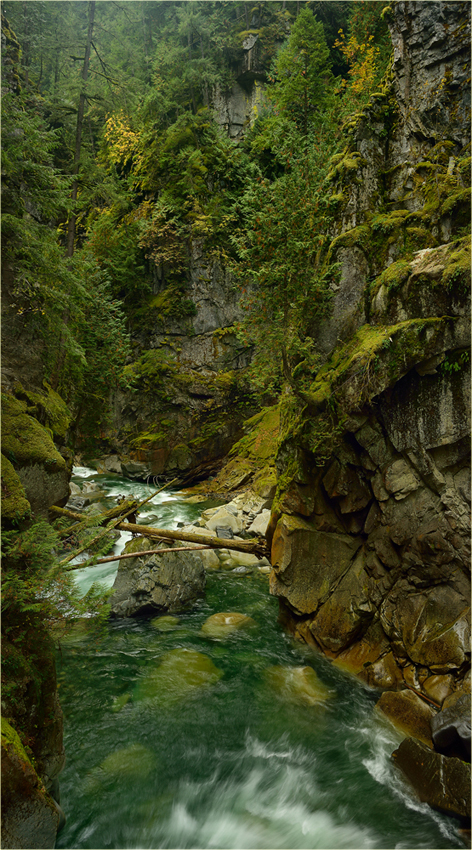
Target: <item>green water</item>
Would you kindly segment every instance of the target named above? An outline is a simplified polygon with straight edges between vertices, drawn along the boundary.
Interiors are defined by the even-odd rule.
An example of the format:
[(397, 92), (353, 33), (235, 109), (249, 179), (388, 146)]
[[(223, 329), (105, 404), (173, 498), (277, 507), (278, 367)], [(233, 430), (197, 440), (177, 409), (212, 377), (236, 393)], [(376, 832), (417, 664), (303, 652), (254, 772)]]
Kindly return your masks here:
[[(445, 848), (462, 846), (454, 821), (413, 800), (388, 758), (401, 739), (372, 712), (377, 695), (285, 635), (277, 623), (278, 603), (269, 595), (267, 576), (209, 572), (205, 598), (175, 622), (155, 624), (147, 620), (112, 621), (102, 643), (77, 639), (63, 645), (58, 655), (59, 694), (65, 717), (66, 766), (60, 780), (61, 804), (68, 818), (55, 846), (62, 848), (289, 848)], [(276, 667), (298, 668), (308, 665), (317, 673), (322, 693), (329, 698), (311, 704), (293, 701), (269, 669)], [(211, 638), (200, 631), (208, 616), (220, 611), (235, 611), (251, 616), (256, 625), (221, 638)], [(174, 681), (156, 689), (155, 683), (165, 682), (174, 659), (180, 658), (204, 654), (206, 671), (187, 689), (180, 687), (177, 673)], [(174, 498), (174, 517), (197, 508)]]

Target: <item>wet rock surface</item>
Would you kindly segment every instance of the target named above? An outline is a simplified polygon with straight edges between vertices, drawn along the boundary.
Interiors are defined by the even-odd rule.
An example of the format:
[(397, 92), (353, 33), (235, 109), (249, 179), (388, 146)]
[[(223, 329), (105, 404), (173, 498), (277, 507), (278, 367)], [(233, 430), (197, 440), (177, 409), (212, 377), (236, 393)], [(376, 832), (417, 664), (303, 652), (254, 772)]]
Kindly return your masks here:
[(471, 749), (471, 702), (470, 695), (462, 695), (454, 704), (447, 707), (432, 718), (431, 724), (432, 736), (436, 749), (447, 755), (451, 754), (451, 749), (470, 761)]
[(113, 587), (113, 595), (110, 600), (111, 616), (121, 618), (153, 613), (176, 612), (184, 610), (192, 605), (199, 596), (203, 595), (205, 584), (205, 573), (202, 562), (197, 553), (192, 551), (175, 553), (167, 552), (160, 555), (150, 555), (139, 558), (139, 551), (157, 548), (155, 542), (144, 538), (138, 538), (125, 546), (125, 552), (136, 552), (136, 558), (121, 561)]
[(60, 812), (52, 797), (48, 794), (43, 783), (33, 767), (14, 729), (2, 717), (2, 824), (1, 828), (2, 848), (49, 848), (54, 847), (60, 819)]
[[(391, 8), (389, 23), (394, 49), (392, 77), (351, 127), (347, 149), (352, 167), (358, 163), (355, 181), (352, 170), (332, 181), (343, 195), (343, 214), (337, 218), (332, 254), (341, 264), (341, 276), (333, 297), (333, 310), (316, 341), (323, 363), (310, 388), (310, 413), (305, 422), (306, 435), (289, 428), (290, 417), (297, 416), (295, 403), (281, 415), (286, 421), (276, 461), (279, 485), (267, 533), (272, 542), (271, 592), (279, 597), (284, 625), (294, 634), (373, 686), (396, 691), (409, 686), (441, 708), (460, 687), (470, 663), (470, 327), (468, 248), (465, 244), (461, 289), (447, 285), (450, 263), (457, 262), (460, 241), (451, 239), (452, 221), (438, 209), (432, 246), (405, 254), (396, 236), (375, 242), (377, 221), (383, 220), (385, 202), (398, 222), (411, 214), (416, 222), (426, 222), (425, 199), (411, 175), (441, 139), (450, 139), (449, 170), (457, 162), (471, 129), (462, 105), (470, 100), (469, 66), (470, 6), (464, 3), (400, 3)], [(341, 437), (325, 451), (314, 449), (329, 418), (325, 408), (335, 405)], [(446, 64), (455, 82), (451, 89), (437, 86)], [(395, 110), (395, 126), (388, 126), (387, 111)], [(390, 175), (382, 186), (380, 173)], [(393, 218), (386, 224), (393, 235)]]
[(465, 823), (470, 822), (471, 805), (470, 800), (471, 777), (470, 764), (456, 758), (450, 758), (432, 750), (425, 744), (413, 738), (409, 738), (404, 740), (393, 754), (394, 762), (407, 778), (415, 790), (420, 800), (439, 810), (459, 819)]

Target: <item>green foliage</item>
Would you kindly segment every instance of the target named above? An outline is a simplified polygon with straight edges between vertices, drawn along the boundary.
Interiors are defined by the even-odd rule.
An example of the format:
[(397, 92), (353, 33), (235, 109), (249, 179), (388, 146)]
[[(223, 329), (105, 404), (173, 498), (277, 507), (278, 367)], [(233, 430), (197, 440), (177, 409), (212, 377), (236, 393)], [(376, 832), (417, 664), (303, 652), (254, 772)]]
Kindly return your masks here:
[(72, 578), (63, 571), (55, 554), (59, 546), (58, 534), (46, 521), (41, 520), (31, 525), (27, 530), (6, 532), (2, 536), (2, 629), (6, 635), (14, 634), (20, 639), (21, 632), (30, 628), (32, 619), (38, 617), (50, 626), (61, 624), (66, 628), (73, 622), (87, 613), (103, 619), (109, 611), (104, 603), (109, 592), (104, 593), (98, 585), (94, 584), (83, 598)]
[(444, 374), (452, 374), (460, 371), (468, 365), (470, 361), (470, 354), (469, 350), (460, 350), (446, 353), (444, 360), (440, 363), (439, 368)]
[(327, 255), (328, 239), (326, 235), (334, 216), (334, 207), (325, 188), (327, 165), (326, 144), (336, 145), (331, 138), (328, 142), (329, 128), (321, 126), (312, 131), (297, 152), (295, 143), (301, 141), (300, 135), (292, 131), (294, 150), (286, 152), (285, 173), (272, 181), (261, 178), (250, 186), (240, 202), (244, 225), (232, 237), (238, 253), (233, 270), (241, 290), (241, 303), (247, 314), (239, 328), (239, 337), (245, 346), (256, 346), (251, 371), (255, 387), (263, 393), (276, 393), (286, 381), (298, 391), (303, 388), (313, 366), (313, 335), (320, 321), (329, 309), (330, 300), (339, 275), (339, 265), (330, 261)]
[(322, 23), (317, 20), (310, 9), (303, 7), (292, 27), (289, 38), (279, 51), (275, 60), (273, 70), (275, 81), (270, 93), (270, 98), (274, 102), (276, 109), (288, 115), (306, 135), (314, 112), (322, 110), (331, 78), (329, 67), (329, 52)]
[(88, 629), (98, 633), (108, 615), (109, 607), (106, 601), (111, 591), (105, 591), (97, 584), (93, 585), (85, 596), (81, 597), (72, 575), (61, 568), (55, 553), (59, 547), (58, 533), (46, 522), (41, 520), (24, 531), (4, 532), (2, 536), (2, 694), (13, 710), (26, 682), (32, 680), (34, 686), (40, 689), (42, 677), (45, 673), (44, 653), (48, 651), (50, 641), (49, 634), (53, 627), (58, 637), (66, 633), (74, 623), (84, 618)]

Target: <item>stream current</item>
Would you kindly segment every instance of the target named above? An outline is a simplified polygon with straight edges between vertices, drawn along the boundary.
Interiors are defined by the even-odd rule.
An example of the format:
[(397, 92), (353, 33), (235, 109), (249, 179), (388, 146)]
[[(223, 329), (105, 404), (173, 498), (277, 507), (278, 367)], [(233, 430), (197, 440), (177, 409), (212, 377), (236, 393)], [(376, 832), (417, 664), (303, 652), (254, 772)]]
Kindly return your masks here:
[[(278, 601), (269, 595), (267, 574), (208, 570), (206, 594), (188, 613), (179, 614), (175, 622), (132, 619), (110, 621), (103, 640), (73, 636), (61, 644), (57, 659), (60, 702), (64, 712), (66, 765), (60, 778), (61, 804), (68, 820), (57, 838), (57, 848), (221, 848), (287, 848), (351, 848), (442, 848), (463, 847), (455, 821), (416, 801), (390, 762), (390, 755), (402, 738), (372, 710), (379, 694), (334, 667), (329, 661), (286, 635), (277, 623)], [(190, 649), (210, 658), (220, 677), (204, 688), (195, 688), (179, 694), (171, 677), (161, 695), (146, 698), (146, 683), (168, 653)], [(329, 698), (312, 705), (290, 701), (270, 683), (270, 667), (308, 667), (314, 670)], [(176, 529), (178, 522), (193, 522), (210, 503), (189, 504), (181, 493), (160, 493), (139, 516), (140, 523)], [(143, 500), (154, 488), (143, 483), (97, 474), (91, 469), (75, 467), (73, 482), (95, 481), (105, 493), (107, 507), (115, 503), (118, 495), (133, 495)], [(257, 624), (248, 631), (239, 630), (222, 639), (201, 633), (201, 627), (210, 614), (231, 610), (250, 616)], [(75, 578), (84, 593), (94, 580), (112, 586), (119, 562), (76, 571)], [(125, 532), (113, 549), (118, 554), (132, 535)]]

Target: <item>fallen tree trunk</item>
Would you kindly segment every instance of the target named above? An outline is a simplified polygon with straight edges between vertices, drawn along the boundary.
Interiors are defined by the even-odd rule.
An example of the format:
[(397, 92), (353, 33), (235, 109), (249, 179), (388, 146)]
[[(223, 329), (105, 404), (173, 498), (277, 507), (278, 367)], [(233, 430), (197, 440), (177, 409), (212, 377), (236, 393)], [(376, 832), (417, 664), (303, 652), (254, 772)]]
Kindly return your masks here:
[[(92, 545), (102, 538), (111, 530), (117, 527), (122, 519), (130, 516), (135, 517), (136, 512), (141, 507), (148, 502), (155, 496), (159, 494), (168, 485), (165, 485), (158, 490), (152, 493), (147, 497), (135, 506), (132, 502), (125, 503), (131, 505), (131, 506), (124, 511), (120, 512), (123, 515), (109, 525), (92, 540), (82, 546), (77, 550), (69, 554), (66, 558), (61, 561), (61, 565), (65, 565)], [(174, 478), (172, 483), (176, 481)]]
[[(177, 540), (205, 545), (211, 548), (223, 548), (255, 555), (259, 557), (268, 557), (268, 548), (266, 542), (260, 539), (241, 540), (227, 539), (176, 530), (160, 529), (127, 522), (120, 522), (115, 527), (121, 530), (128, 531), (152, 539), (160, 539)], [(49, 510), (56, 515), (67, 516), (73, 519), (82, 518), (80, 515), (58, 506), (52, 506)]]
[(93, 520), (94, 525), (100, 526), (112, 519), (122, 516), (124, 518), (129, 512), (137, 509), (138, 505), (138, 500), (128, 500), (119, 504), (103, 514), (99, 514), (93, 517), (87, 516), (84, 520), (81, 514), (82, 521), (59, 532), (60, 539), (65, 538), (82, 530)]
[(213, 547), (206, 545), (208, 546), (178, 547), (146, 550), (135, 553), (123, 553), (113, 556), (98, 559), (92, 564), (77, 564), (70, 566), (66, 566), (65, 569), (72, 570), (96, 566), (105, 563), (126, 559), (137, 558), (154, 554), (162, 554), (172, 552), (187, 551), (199, 551), (211, 549)]

